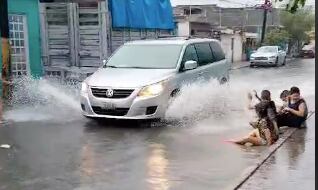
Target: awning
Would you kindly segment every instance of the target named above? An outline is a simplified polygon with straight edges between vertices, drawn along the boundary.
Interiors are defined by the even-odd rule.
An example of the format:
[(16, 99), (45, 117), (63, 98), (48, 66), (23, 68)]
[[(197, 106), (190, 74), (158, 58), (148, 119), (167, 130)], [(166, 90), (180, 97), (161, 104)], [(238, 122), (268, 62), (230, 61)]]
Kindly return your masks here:
[(175, 27), (173, 20), (173, 14), (172, 7), (169, 0), (109, 0), (109, 8), (111, 12), (112, 20), (112, 27), (138, 28), (159, 29), (174, 29)]

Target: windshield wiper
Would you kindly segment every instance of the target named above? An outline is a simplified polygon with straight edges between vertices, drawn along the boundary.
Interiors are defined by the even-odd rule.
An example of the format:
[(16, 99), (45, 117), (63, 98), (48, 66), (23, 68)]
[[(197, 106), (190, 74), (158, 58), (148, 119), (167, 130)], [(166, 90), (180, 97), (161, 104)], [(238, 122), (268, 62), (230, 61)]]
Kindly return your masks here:
[(119, 68), (129, 68), (142, 69), (148, 69), (148, 68), (136, 66), (124, 66)]

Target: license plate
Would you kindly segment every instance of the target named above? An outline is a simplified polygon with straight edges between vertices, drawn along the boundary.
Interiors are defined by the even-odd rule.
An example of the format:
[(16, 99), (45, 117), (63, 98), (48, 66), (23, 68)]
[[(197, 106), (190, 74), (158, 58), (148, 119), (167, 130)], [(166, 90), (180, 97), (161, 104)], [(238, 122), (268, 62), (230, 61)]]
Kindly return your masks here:
[(114, 110), (115, 109), (115, 105), (114, 104), (109, 102), (106, 102), (102, 104), (102, 108), (108, 110)]

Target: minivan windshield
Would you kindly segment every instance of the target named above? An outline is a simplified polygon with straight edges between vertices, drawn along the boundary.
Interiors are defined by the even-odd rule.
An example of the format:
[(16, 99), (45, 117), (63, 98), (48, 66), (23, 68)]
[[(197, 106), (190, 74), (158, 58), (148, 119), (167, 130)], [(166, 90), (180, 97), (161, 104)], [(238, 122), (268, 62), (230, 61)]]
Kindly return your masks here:
[(264, 47), (260, 47), (257, 51), (257, 52), (264, 53), (273, 53), (277, 52), (278, 48), (275, 46), (262, 46)]
[(120, 48), (113, 54), (107, 62), (105, 67), (124, 68), (131, 68), (152, 69), (172, 69), (176, 68), (180, 53), (182, 49), (182, 45), (168, 44), (126, 44)]

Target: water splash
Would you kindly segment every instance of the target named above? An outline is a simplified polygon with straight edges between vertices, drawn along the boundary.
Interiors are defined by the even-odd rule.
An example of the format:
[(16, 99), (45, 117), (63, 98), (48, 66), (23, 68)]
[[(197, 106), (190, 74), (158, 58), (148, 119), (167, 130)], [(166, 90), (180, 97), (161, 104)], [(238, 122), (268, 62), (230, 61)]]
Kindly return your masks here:
[(16, 80), (13, 82), (15, 83), (14, 88), (13, 95), (10, 102), (11, 107), (5, 114), (5, 118), (18, 122), (29, 121), (44, 121), (48, 120), (57, 119), (63, 121), (69, 121), (74, 119), (78, 119), (81, 117), (79, 99), (79, 84), (63, 84), (56, 80), (50, 79), (33, 79), (28, 77), (24, 77)]
[[(262, 74), (257, 72), (250, 75), (246, 79), (242, 78), (239, 80), (231, 80), (229, 84), (224, 85), (220, 85), (218, 81), (214, 80), (204, 83), (195, 83), (187, 85), (182, 88), (178, 97), (172, 102), (167, 111), (166, 116), (166, 120), (182, 121), (181, 126), (195, 126), (194, 133), (217, 133), (226, 130), (245, 127), (248, 128), (248, 123), (255, 115), (254, 111), (248, 110), (247, 107), (247, 93), (252, 91), (254, 88), (259, 94), (262, 90), (267, 89), (271, 91), (271, 95), (277, 106), (281, 105), (282, 103), (279, 97), (281, 90), (288, 89), (292, 86), (298, 86), (301, 90), (301, 94), (305, 99), (315, 94), (313, 81), (311, 80), (306, 81), (298, 80), (283, 80), (278, 77), (270, 82), (258, 81), (252, 81), (253, 75)], [(267, 78), (265, 74), (263, 78)]]

